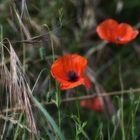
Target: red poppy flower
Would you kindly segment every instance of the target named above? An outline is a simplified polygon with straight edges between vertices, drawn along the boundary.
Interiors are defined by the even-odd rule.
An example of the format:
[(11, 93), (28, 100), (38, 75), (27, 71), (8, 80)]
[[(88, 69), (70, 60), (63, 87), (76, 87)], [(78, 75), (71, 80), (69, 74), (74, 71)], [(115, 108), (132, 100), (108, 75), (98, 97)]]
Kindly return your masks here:
[(98, 34), (101, 39), (106, 40), (113, 43), (120, 44), (125, 44), (129, 42), (135, 38), (136, 38), (136, 37), (138, 34), (139, 33), (138, 30), (134, 30), (129, 24), (125, 23), (120, 23), (120, 24), (116, 21), (112, 19), (107, 19), (101, 23), (97, 26), (96, 30)]
[(52, 64), (51, 69), (51, 73), (54, 78), (59, 82), (60, 82), (60, 87), (63, 91), (64, 90), (68, 89), (73, 88), (80, 85), (84, 85), (88, 88), (90, 87), (90, 83), (89, 79), (85, 76), (84, 77), (84, 72), (87, 65), (87, 60), (83, 57), (79, 55), (75, 54), (68, 54), (59, 58)]
[(81, 106), (91, 109), (98, 112), (103, 112), (103, 108), (104, 110), (102, 100), (101, 101), (100, 97), (97, 96), (97, 97), (90, 99), (81, 100), (80, 103)]

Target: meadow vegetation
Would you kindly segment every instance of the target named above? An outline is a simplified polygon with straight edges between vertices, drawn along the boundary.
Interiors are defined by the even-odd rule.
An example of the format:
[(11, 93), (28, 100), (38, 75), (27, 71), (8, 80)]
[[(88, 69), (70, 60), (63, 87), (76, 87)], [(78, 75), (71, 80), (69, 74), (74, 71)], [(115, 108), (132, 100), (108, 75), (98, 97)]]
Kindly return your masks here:
[[(140, 23), (140, 4), (139, 0), (127, 1), (129, 0), (37, 0), (0, 0), (0, 55), (1, 59), (0, 64), (0, 139), (3, 140), (139, 140), (140, 138), (140, 55), (140, 37), (139, 33)], [(127, 37), (118, 38), (112, 39), (114, 33), (113, 32), (110, 40), (103, 39), (107, 36), (103, 31), (98, 32), (97, 28), (105, 19), (113, 19), (118, 23), (128, 23), (136, 33), (129, 36), (130, 31), (124, 29), (129, 27), (121, 27), (120, 31), (114, 29), (110, 30), (123, 36), (127, 31)], [(110, 24), (111, 29), (114, 24)], [(105, 25), (105, 30), (108, 28)]]

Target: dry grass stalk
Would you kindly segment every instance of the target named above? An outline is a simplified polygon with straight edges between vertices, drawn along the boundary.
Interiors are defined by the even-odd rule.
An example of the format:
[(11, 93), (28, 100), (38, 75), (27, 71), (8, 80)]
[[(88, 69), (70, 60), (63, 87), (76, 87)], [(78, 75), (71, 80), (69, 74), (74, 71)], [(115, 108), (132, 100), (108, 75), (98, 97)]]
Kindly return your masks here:
[(25, 129), (29, 132), (31, 133), (32, 132), (27, 126), (23, 125), (17, 120), (10, 117), (5, 117), (5, 116), (0, 114), (0, 118), (6, 121), (9, 121), (13, 124), (17, 124), (20, 128)]
[[(31, 91), (27, 81), (24, 73), (23, 72), (22, 67), (20, 61), (13, 48), (9, 40), (7, 38), (7, 40), (9, 43), (9, 49), (5, 46), (6, 49), (9, 50), (10, 60), (10, 66), (9, 70), (7, 66), (4, 62), (3, 60), (2, 65), (2, 71), (1, 77), (3, 82), (4, 80), (4, 85), (8, 90), (10, 98), (10, 105), (14, 104), (14, 107), (23, 107), (27, 118), (27, 123), (29, 128), (31, 129), (32, 133), (35, 133), (36, 135), (37, 131), (35, 121), (34, 119), (32, 110), (31, 105)], [(2, 55), (4, 55), (3, 53)]]
[[(74, 97), (67, 98), (62, 100), (61, 103), (73, 102), (78, 100), (82, 100), (91, 99), (97, 96), (101, 97), (110, 96), (118, 96), (124, 94), (122, 95), (133, 94), (139, 94), (140, 92), (140, 88), (135, 88), (137, 89), (131, 89), (120, 91), (106, 92), (98, 93), (97, 95), (97, 93), (89, 95), (84, 96)], [(11, 108), (5, 109), (2, 111), (3, 113), (6, 112), (11, 112), (20, 111), (24, 110), (24, 107), (18, 107), (14, 108)], [(53, 102), (42, 102), (42, 105), (55, 105), (55, 103)], [(34, 103), (33, 105), (36, 107)]]

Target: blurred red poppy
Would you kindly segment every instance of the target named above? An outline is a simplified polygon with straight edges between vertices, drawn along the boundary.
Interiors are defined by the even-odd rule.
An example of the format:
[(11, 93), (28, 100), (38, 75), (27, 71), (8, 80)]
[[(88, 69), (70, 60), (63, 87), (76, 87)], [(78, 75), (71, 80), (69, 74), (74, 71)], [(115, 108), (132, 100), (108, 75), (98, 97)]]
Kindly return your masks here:
[(107, 19), (101, 23), (97, 26), (96, 30), (98, 34), (101, 39), (106, 40), (113, 43), (120, 44), (125, 44), (129, 42), (135, 38), (137, 37), (135, 36), (137, 36), (139, 32), (138, 30), (134, 30), (129, 24), (125, 23), (120, 23), (120, 24), (116, 21), (112, 19)]
[(67, 54), (59, 58), (52, 64), (51, 69), (51, 73), (54, 78), (59, 82), (60, 82), (60, 89), (63, 90), (64, 90), (76, 87), (80, 85), (84, 85), (88, 88), (90, 88), (91, 85), (89, 80), (85, 75), (84, 77), (84, 72), (86, 68), (87, 64), (87, 60), (83, 57), (77, 54)]
[(103, 105), (101, 98), (97, 96), (97, 97), (90, 99), (81, 100), (80, 103), (81, 106), (91, 109), (97, 112), (103, 112), (103, 108), (104, 110)]

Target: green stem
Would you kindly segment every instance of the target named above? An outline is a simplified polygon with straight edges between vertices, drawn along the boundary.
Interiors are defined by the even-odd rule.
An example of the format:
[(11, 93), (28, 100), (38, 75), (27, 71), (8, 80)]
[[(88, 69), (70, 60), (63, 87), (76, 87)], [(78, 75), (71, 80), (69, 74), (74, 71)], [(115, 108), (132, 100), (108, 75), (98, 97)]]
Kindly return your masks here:
[(57, 89), (56, 98), (56, 104), (58, 111), (58, 122), (60, 129), (61, 127), (61, 111), (60, 107), (61, 103), (60, 91)]
[(77, 111), (77, 115), (80, 121), (80, 111), (79, 106), (79, 102), (80, 101), (76, 100), (76, 105)]
[[(79, 104), (79, 100), (76, 100), (76, 103), (77, 115), (80, 121), (80, 113)], [(78, 89), (76, 87), (76, 94), (78, 94)]]
[(121, 54), (119, 54), (119, 77), (121, 88), (122, 93), (121, 98), (121, 105), (120, 103), (121, 107), (121, 126), (122, 136), (122, 140), (125, 140), (125, 134), (124, 121), (124, 109), (123, 111), (124, 106), (123, 103), (124, 105), (123, 94), (124, 87), (123, 83), (122, 74), (121, 61)]

